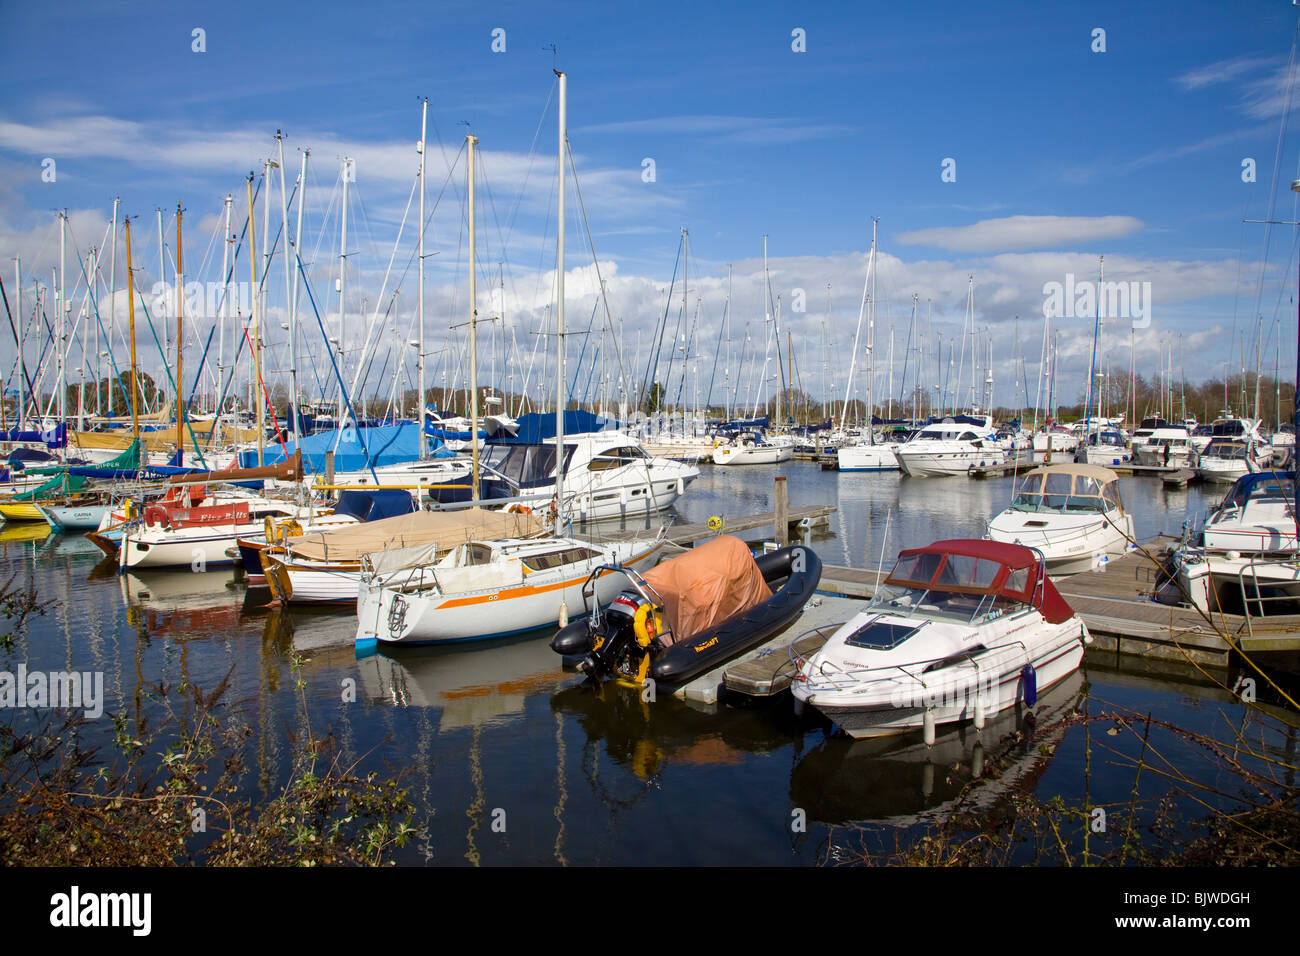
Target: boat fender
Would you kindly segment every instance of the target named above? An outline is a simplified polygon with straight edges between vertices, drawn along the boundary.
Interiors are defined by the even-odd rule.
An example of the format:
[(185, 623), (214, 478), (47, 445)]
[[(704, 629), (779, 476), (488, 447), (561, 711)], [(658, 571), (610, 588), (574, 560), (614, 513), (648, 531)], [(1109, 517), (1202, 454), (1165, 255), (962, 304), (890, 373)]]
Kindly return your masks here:
[(974, 706), (973, 724), (976, 730), (982, 730), (985, 725), (985, 712), (983, 698), (977, 697)]
[(1026, 664), (1022, 670), (1023, 692), (1023, 701), (1027, 706), (1032, 707), (1036, 705), (1037, 697), (1037, 689), (1036, 672), (1032, 664)]
[(927, 709), (924, 714), (923, 719), (923, 740), (927, 747), (933, 746), (936, 740), (936, 731), (935, 718), (933, 712)]
[(558, 623), (561, 630), (569, 624), (569, 614), (566, 602), (561, 602), (558, 618)]
[(662, 616), (659, 609), (651, 603), (645, 603), (638, 608), (633, 621), (633, 629), (638, 645), (643, 648), (648, 648), (655, 639), (662, 631)]

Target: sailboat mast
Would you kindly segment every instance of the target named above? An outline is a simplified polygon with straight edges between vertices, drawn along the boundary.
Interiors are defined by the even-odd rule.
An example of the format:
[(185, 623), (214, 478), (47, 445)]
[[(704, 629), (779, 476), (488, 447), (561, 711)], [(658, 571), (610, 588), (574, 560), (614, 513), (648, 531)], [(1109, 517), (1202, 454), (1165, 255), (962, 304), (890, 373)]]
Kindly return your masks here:
[[(479, 141), (471, 134), (466, 134), (468, 177), (467, 183), (469, 256), (468, 260), (469, 290), (470, 401), (471, 421), (470, 432), (472, 476), (472, 497), (478, 498), (480, 462), (478, 434), (478, 391), (476, 321), (477, 313), (476, 301), (475, 176), (475, 147)], [(420, 429), (423, 444), (423, 400), (421, 396)], [(421, 377), (424, 371), (421, 361)], [(420, 181), (423, 189), (423, 174)]]
[(59, 266), (58, 321), (58, 347), (56, 351), (57, 365), (58, 400), (57, 404), (58, 420), (61, 424), (66, 421), (66, 366), (65, 361), (66, 317), (69, 309), (66, 303), (65, 272), (66, 212), (60, 212)]
[(339, 337), (337, 342), (339, 383), (338, 408), (336, 422), (339, 428), (343, 428), (345, 412), (345, 401), (343, 381), (345, 380), (344, 345), (346, 338), (346, 258), (348, 195), (351, 159), (345, 157), (342, 166), (342, 197), (338, 287), (339, 291)]
[(254, 370), (253, 381), (253, 400), (257, 409), (257, 460), (259, 468), (264, 465), (264, 405), (257, 391), (261, 381), (261, 363), (258, 300), (257, 261), (256, 256), (255, 225), (252, 184), (255, 176), (250, 171), (246, 184), (248, 207), (250, 290), (250, 303)]
[[(110, 237), (110, 261), (109, 280), (110, 308), (109, 323), (107, 333), (107, 348), (111, 354), (113, 346), (113, 336), (115, 325), (116, 297), (115, 292), (115, 277), (116, 235), (117, 217), (120, 199), (114, 198)], [(106, 389), (107, 393), (107, 414), (111, 417), (113, 413), (113, 390), (110, 383)]]
[(18, 324), (18, 405), (17, 409), (18, 427), (21, 431), (24, 422), (25, 400), (25, 371), (24, 360), (25, 326), (22, 309), (21, 256), (16, 256), (14, 260), (15, 264), (15, 276), (16, 304)]
[(184, 293), (183, 270), (182, 221), (183, 210), (182, 203), (178, 200), (176, 215), (177, 242), (175, 255), (176, 261), (177, 341), (177, 361), (175, 386), (177, 409), (176, 444), (177, 450), (183, 462), (183, 434), (184, 412), (183, 385), (183, 309)]
[(300, 391), (298, 383), (296, 358), (297, 316), (299, 296), (299, 265), (301, 245), (306, 167), (310, 151), (304, 149), (301, 157), (295, 232), (294, 255), (290, 298), (289, 337), (291, 407), (295, 448), (300, 447), (301, 433)]
[(137, 396), (139, 392), (135, 332), (134, 297), (133, 274), (129, 217), (123, 216), (127, 261), (130, 352), (131, 362), (131, 386), (130, 399), (133, 439), (139, 439), (138, 404)]
[[(426, 96), (422, 104), (421, 136), (418, 144), (419, 160), (419, 179), (417, 313), (417, 416), (419, 458), (425, 461), (428, 457), (428, 440), (425, 430), (426, 377), (425, 371), (424, 268), (425, 251), (424, 246), (426, 189), (425, 184), (425, 161), (428, 101)], [(476, 425), (472, 425), (471, 434), (474, 450), (475, 473), (477, 471), (477, 446)], [(473, 183), (473, 147), (471, 143), (470, 148), (470, 182)], [(474, 302), (471, 297), (471, 342), (474, 336), (473, 318)], [(471, 266), (470, 275), (470, 289), (474, 288), (474, 274)], [(472, 238), (473, 232), (473, 212), (471, 199), (470, 217)], [(477, 489), (478, 474), (473, 475), (474, 488)], [(472, 264), (474, 252), (471, 238), (470, 257)]]
[(559, 534), (562, 521), (564, 465), (564, 409), (565, 367), (564, 316), (565, 294), (565, 200), (567, 121), (567, 75), (556, 70), (559, 88), (558, 111), (558, 164), (556, 322), (557, 355), (556, 378), (555, 516), (554, 533)]

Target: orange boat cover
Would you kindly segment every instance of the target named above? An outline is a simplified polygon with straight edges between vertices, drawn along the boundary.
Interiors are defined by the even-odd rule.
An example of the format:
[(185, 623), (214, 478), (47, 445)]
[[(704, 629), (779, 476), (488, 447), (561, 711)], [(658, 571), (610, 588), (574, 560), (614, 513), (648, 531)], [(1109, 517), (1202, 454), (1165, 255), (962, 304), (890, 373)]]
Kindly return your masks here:
[(672, 630), (671, 644), (686, 641), (771, 599), (772, 593), (744, 542), (735, 536), (725, 535), (697, 546), (684, 554), (662, 563), (645, 573), (644, 577), (664, 600), (667, 622)]

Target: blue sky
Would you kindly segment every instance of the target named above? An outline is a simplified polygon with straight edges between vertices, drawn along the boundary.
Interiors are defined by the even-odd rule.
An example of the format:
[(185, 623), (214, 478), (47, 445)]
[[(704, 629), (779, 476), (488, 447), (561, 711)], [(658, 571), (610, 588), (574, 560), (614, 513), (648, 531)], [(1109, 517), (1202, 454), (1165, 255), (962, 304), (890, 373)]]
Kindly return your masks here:
[[(1289, 126), (1275, 168), (1297, 8), (1274, 3), (1037, 4), (735, 4), (323, 4), (308, 12), (256, 4), (135, 4), (129, 17), (106, 4), (4, 5), (0, 49), (7, 70), (0, 105), (0, 244), (8, 290), (14, 254), (44, 279), (58, 258), (54, 211), (67, 208), (80, 250), (101, 242), (115, 196), (137, 217), (142, 274), (158, 279), (155, 209), (185, 201), (187, 274), (217, 279), (221, 199), (229, 192), (244, 215), (243, 178), (272, 154), (274, 130), (283, 129), (290, 190), (302, 147), (311, 147), (303, 254), (328, 327), (337, 261), (340, 158), (356, 157), (348, 312), (372, 312), (381, 291), (400, 297), (373, 326), (375, 342), (411, 334), (413, 223), (396, 239), (414, 175), (420, 96), (430, 97), (430, 156), (430, 203), (469, 128), (481, 139), (480, 256), (504, 264), (507, 318), (521, 349), (532, 349), (553, 281), (555, 133), (553, 62), (569, 74), (569, 135), (626, 365), (639, 365), (664, 302), (683, 227), (691, 232), (691, 311), (700, 297), (695, 343), (708, 380), (726, 298), (726, 263), (735, 264), (730, 363), (724, 375), (746, 401), (761, 386), (742, 377), (763, 355), (761, 235), (768, 235), (771, 277), (810, 392), (843, 390), (874, 216), (881, 220), (876, 306), (878, 366), (891, 324), (898, 340), (897, 391), (913, 292), (934, 312), (927, 341), (962, 330), (968, 275), (975, 275), (975, 323), (992, 338), (999, 403), (1012, 404), (1015, 316), (1034, 392), (1045, 282), (1094, 277), (1102, 253), (1109, 278), (1151, 283), (1152, 327), (1134, 333), (1138, 370), (1150, 375), (1163, 342), (1194, 381), (1220, 373), (1235, 330), (1253, 333), (1257, 299), (1270, 345), (1281, 323), (1283, 367), (1294, 367), (1294, 228), (1242, 225), (1243, 218), (1296, 220), (1297, 136)], [(439, 253), (428, 261), (428, 334), (459, 348), (464, 289), (462, 161), (426, 236)], [(569, 219), (569, 324), (585, 327), (595, 303), (591, 259)], [(1092, 323), (1060, 320), (1064, 394), (1085, 379)], [(1103, 357), (1128, 370), (1128, 321), (1108, 324)], [(271, 324), (284, 317), (283, 279), (267, 280)], [(480, 310), (489, 313), (496, 268), (482, 267)], [(833, 296), (832, 344), (821, 344), (828, 282)], [(41, 161), (56, 160), (57, 180), (43, 183)], [(206, 52), (192, 52), (192, 29), (204, 29)], [(493, 29), (505, 29), (506, 52), (492, 52)], [(1243, 159), (1255, 159), (1256, 182), (1242, 182)], [(792, 51), (792, 30), (806, 31), (806, 52)], [(955, 160), (956, 181), (940, 180), (944, 159)], [(745, 322), (751, 326), (748, 360), (739, 356)], [(1093, 52), (1095, 28), (1105, 29), (1105, 52)], [(207, 334), (196, 317), (187, 350)], [(643, 182), (644, 159), (654, 159), (655, 182)], [(806, 312), (790, 311), (802, 289)], [(6, 377), (14, 357), (1, 349)]]

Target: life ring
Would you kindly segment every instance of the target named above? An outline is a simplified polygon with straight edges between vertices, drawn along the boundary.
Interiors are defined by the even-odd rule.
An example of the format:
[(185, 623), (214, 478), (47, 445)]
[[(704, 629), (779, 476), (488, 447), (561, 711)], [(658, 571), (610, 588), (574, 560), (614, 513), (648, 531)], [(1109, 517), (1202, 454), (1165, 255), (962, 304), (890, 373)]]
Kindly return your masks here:
[(143, 521), (146, 526), (166, 526), (168, 523), (168, 516), (167, 512), (164, 508), (154, 505), (146, 508), (143, 517)]
[(651, 604), (647, 603), (638, 607), (633, 619), (633, 629), (638, 645), (644, 648), (648, 648), (654, 640), (662, 631), (662, 617), (658, 608)]
[(714, 515), (709, 518), (707, 522), (707, 526), (709, 530), (717, 532), (722, 530), (724, 523), (722, 517), (717, 515)]
[(531, 507), (518, 503), (513, 503), (505, 508), (506, 513), (517, 514), (530, 514), (534, 511)]

